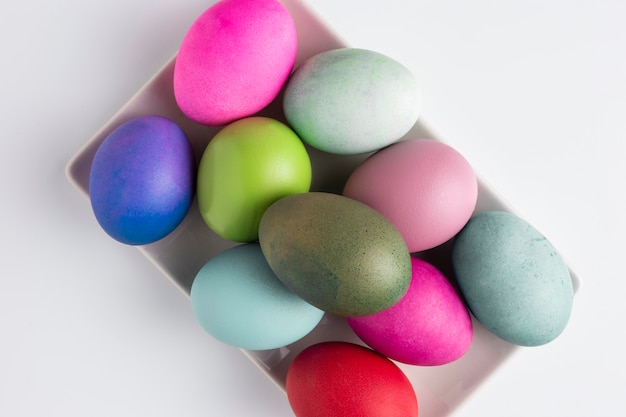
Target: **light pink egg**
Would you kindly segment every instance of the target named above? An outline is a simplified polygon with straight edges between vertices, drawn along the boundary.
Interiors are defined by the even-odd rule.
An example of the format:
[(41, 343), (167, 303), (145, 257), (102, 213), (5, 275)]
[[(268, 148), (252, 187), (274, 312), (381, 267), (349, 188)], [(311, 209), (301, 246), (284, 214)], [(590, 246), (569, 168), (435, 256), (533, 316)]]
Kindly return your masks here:
[(221, 0), (210, 7), (196, 19), (184, 37), (176, 59), (173, 80), (175, 99), (182, 112), (191, 119), (204, 125), (223, 125), (255, 113), (267, 106), (278, 94), (292, 71), (297, 51), (297, 38), (295, 24), (288, 10), (278, 0)]
[(430, 249), (447, 241), (460, 231), (472, 215), (477, 199), (477, 180), (472, 168), (465, 158), (457, 151), (448, 145), (438, 141), (427, 139), (413, 139), (396, 143), (374, 154), (360, 165), (349, 178), (343, 191), (344, 195), (362, 202), (378, 211), (390, 220), (402, 234), (411, 253)]
[(443, 365), (461, 358), (470, 347), (473, 335), (473, 327), (469, 313), (461, 298), (447, 279), (438, 269), (426, 261), (412, 257), (412, 279), (408, 291), (397, 304), (377, 314), (346, 319), (350, 326), (361, 340), (378, 352), (392, 359), (406, 364), (428, 366)]

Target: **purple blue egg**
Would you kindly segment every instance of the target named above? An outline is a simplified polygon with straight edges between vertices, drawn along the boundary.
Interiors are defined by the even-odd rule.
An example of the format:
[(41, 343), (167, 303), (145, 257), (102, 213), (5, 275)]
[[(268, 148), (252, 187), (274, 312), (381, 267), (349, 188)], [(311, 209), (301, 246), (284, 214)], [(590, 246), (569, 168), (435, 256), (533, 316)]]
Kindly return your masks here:
[(117, 241), (131, 245), (142, 245), (158, 241), (172, 232), (182, 221), (188, 212), (193, 199), (195, 188), (195, 165), (192, 148), (184, 131), (174, 122), (164, 117), (150, 115), (135, 118), (120, 125), (109, 134), (98, 148), (92, 162), (89, 179), (89, 194), (93, 211), (98, 222), (105, 232)]

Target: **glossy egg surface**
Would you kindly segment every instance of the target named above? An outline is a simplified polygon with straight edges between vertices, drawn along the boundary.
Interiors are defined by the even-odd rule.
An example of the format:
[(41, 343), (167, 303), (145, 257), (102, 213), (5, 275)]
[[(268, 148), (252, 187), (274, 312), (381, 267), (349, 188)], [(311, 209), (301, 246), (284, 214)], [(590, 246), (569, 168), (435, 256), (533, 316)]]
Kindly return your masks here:
[(199, 208), (204, 221), (218, 235), (229, 240), (239, 242), (257, 241), (259, 222), (264, 212), (270, 204), (287, 195), (309, 191), (312, 177), (311, 163), (307, 151), (299, 138), (288, 126), (274, 119), (263, 117), (249, 117), (231, 123), (218, 132), (209, 143), (203, 153), (198, 170), (197, 191)]
[(418, 417), (418, 404), (415, 392), (410, 382), (400, 368), (387, 358), (363, 346), (344, 342), (324, 342), (310, 346), (298, 354), (290, 366), (287, 374), (286, 387), (288, 399), (296, 417)]

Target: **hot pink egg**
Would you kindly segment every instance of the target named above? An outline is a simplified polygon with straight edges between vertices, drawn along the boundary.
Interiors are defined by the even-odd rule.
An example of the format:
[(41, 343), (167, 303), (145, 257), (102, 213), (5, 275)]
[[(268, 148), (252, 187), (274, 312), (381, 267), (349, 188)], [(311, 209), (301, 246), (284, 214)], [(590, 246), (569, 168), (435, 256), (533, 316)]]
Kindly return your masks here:
[(473, 327), (469, 313), (461, 298), (447, 279), (438, 269), (425, 261), (412, 256), (412, 279), (407, 293), (397, 304), (377, 314), (352, 318), (348, 318), (348, 323), (360, 339), (376, 351), (392, 359), (406, 364), (428, 366), (441, 365), (452, 362), (462, 357), (470, 347), (473, 335)]
[(210, 7), (196, 19), (184, 37), (175, 62), (173, 83), (176, 102), (185, 115), (196, 122), (207, 125), (223, 125), (244, 117), (254, 114), (265, 107), (277, 96), (291, 72), (295, 61), (297, 49), (297, 35), (294, 21), (287, 9), (278, 0), (221, 0)]
[(477, 201), (477, 180), (472, 168), (465, 158), (457, 151), (448, 145), (438, 141), (427, 139), (413, 139), (398, 142), (377, 152), (362, 163), (350, 176), (343, 191), (344, 195), (362, 202), (378, 211), (390, 220), (401, 233), (410, 251), (415, 252), (429, 249), (444, 243), (460, 231), (472, 215)]

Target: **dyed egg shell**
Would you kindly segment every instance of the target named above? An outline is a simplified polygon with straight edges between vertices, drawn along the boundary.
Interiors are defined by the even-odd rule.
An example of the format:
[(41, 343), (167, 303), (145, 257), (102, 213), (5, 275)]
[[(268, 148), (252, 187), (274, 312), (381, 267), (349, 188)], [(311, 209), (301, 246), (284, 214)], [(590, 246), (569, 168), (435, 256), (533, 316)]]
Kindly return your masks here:
[(345, 185), (343, 195), (360, 201), (377, 210), (390, 220), (401, 233), (411, 252), (427, 250), (446, 242), (462, 229), (472, 215), (476, 205), (478, 191), (477, 180), (472, 168), (465, 158), (457, 151), (448, 145), (438, 141), (427, 139), (412, 139), (395, 143), (366, 159), (351, 175)]
[(290, 195), (279, 200), (268, 208), (261, 220), (259, 231), (259, 242), (270, 267), (287, 287), (312, 304), (325, 311), (342, 316), (358, 316), (376, 313), (394, 304), (405, 294), (411, 280), (411, 265), (410, 256), (402, 237), (388, 220), (374, 210), (359, 202), (339, 195), (319, 192)]
[(175, 63), (173, 83), (176, 102), (185, 115), (196, 122), (207, 125), (224, 125), (238, 119), (252, 115), (268, 105), (278, 94), (292, 71), (297, 51), (297, 35), (293, 18), (284, 6), (277, 0), (223, 0), (216, 3), (199, 16), (189, 29), (182, 42)]
[(193, 282), (190, 294), (192, 310), (197, 320), (208, 333), (222, 342), (236, 347), (253, 350), (261, 350), (278, 348), (294, 342), (308, 334), (321, 320), (323, 312), (307, 303), (286, 288), (276, 277), (267, 264), (257, 243), (250, 243), (233, 247), (219, 254), (206, 263), (197, 274)]
[(199, 209), (206, 224), (217, 234), (226, 239), (238, 242), (257, 241), (259, 223), (262, 215), (269, 205), (280, 198), (292, 194), (306, 192), (310, 189), (312, 175), (311, 164), (307, 151), (298, 136), (287, 126), (273, 119), (261, 117), (252, 117), (236, 121), (223, 128), (209, 143), (202, 156), (198, 170), (197, 190)]
[(408, 364), (426, 366), (441, 365), (455, 361), (464, 355), (471, 345), (473, 328), (469, 313), (462, 300), (445, 276), (434, 266), (423, 260), (412, 257), (412, 281), (406, 294), (397, 304), (377, 314), (355, 318), (348, 318), (348, 323), (360, 339), (376, 351), (394, 360)]
[(296, 417), (418, 417), (418, 402), (412, 385), (400, 368), (387, 358), (365, 347), (345, 342), (323, 342), (308, 347), (297, 355), (289, 367), (286, 379), (286, 391), (290, 405)]
[(421, 93), (416, 78), (408, 69), (398, 62), (384, 55), (368, 50), (352, 48), (343, 48), (323, 52), (310, 58), (298, 67), (287, 83), (283, 104), (284, 112), (289, 123), (304, 141), (317, 149), (336, 154), (357, 154), (377, 150), (396, 141), (408, 132), (418, 119), (421, 106)]
[(141, 245), (151, 243), (161, 239), (171, 233), (180, 223), (188, 212), (194, 195), (195, 169), (192, 148), (184, 132), (171, 120), (158, 116), (142, 116), (123, 123), (111, 132), (99, 146), (92, 162), (89, 179), (89, 194), (93, 211), (97, 220), (104, 231), (119, 242), (132, 245)]
[(536, 346), (548, 343), (562, 333), (569, 320), (573, 303), (573, 284), (566, 264), (551, 243), (532, 226), (520, 218), (508, 212), (490, 211), (475, 215), (455, 240), (452, 255), (453, 265), (459, 286), (468, 306), (479, 322), (495, 335), (511, 343), (524, 346)]

